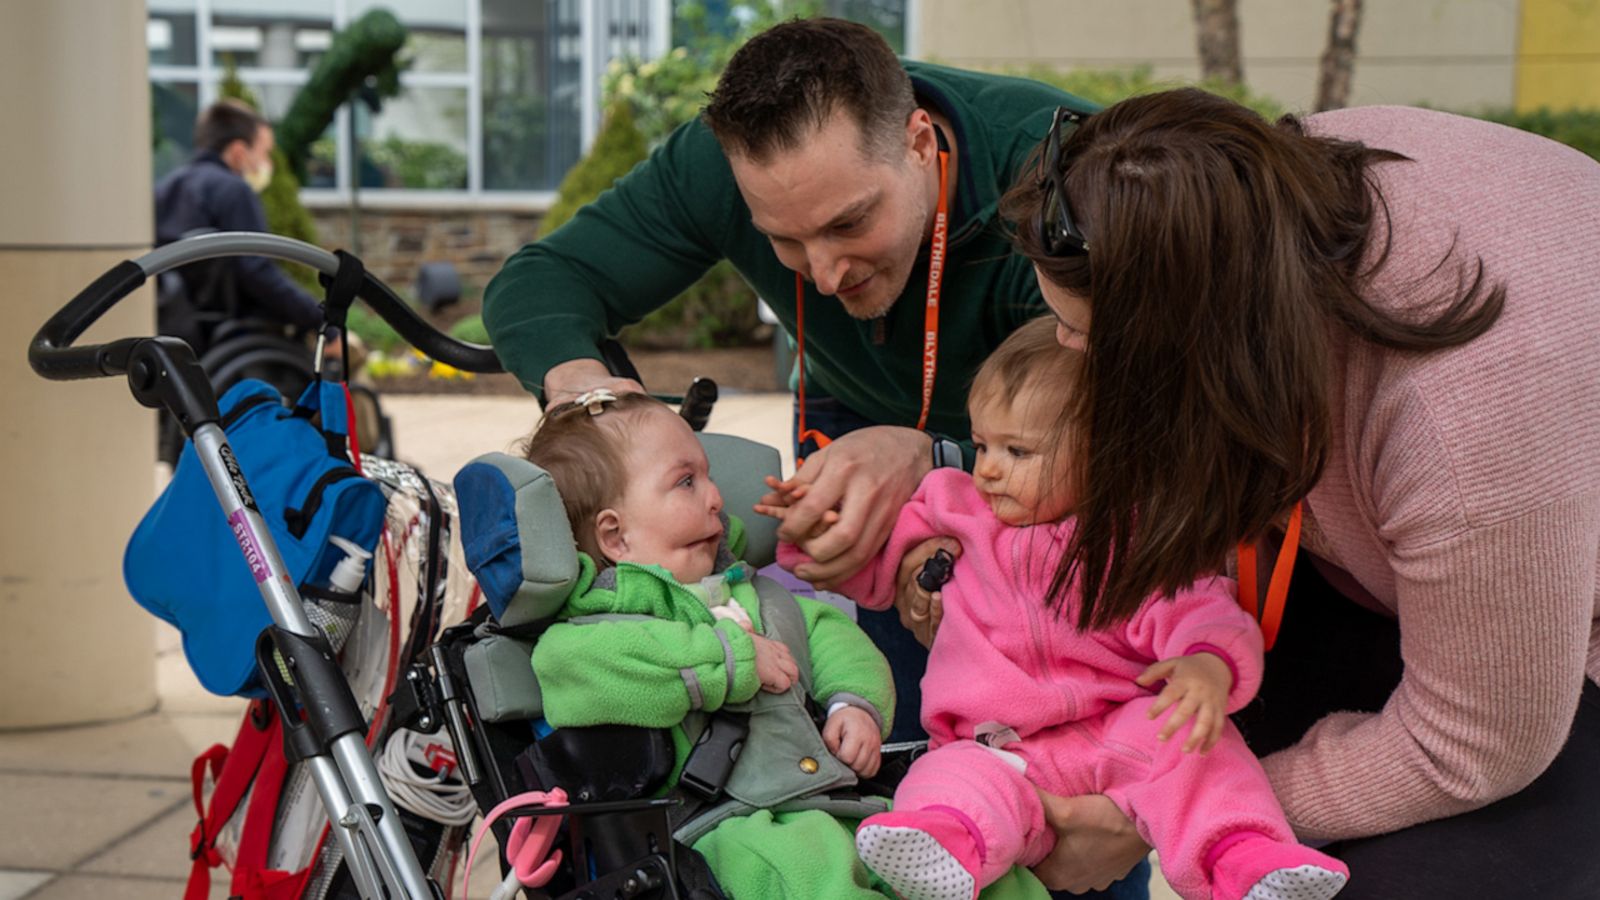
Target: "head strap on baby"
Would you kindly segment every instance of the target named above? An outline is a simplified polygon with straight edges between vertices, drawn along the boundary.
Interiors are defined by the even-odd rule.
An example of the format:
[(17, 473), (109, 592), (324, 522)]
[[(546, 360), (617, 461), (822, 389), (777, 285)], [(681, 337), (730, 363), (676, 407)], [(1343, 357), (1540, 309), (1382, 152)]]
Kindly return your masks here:
[(608, 402), (617, 402), (618, 398), (611, 390), (602, 388), (586, 392), (577, 397), (574, 403), (578, 406), (587, 408), (589, 415), (597, 416), (604, 412), (604, 404)]

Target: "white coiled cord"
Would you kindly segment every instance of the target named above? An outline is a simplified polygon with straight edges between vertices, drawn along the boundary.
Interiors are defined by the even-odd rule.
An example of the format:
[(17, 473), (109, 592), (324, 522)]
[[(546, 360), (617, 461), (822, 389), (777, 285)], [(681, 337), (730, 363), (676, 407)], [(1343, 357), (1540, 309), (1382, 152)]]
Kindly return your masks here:
[(426, 776), (419, 774), (411, 759), (413, 752), (423, 768), (429, 768), (422, 762), (425, 745), (430, 736), (407, 729), (398, 729), (390, 738), (377, 761), (380, 776), (391, 798), (396, 805), (426, 819), (450, 826), (467, 826), (478, 816), (478, 809), (468, 786), (459, 779), (436, 774)]

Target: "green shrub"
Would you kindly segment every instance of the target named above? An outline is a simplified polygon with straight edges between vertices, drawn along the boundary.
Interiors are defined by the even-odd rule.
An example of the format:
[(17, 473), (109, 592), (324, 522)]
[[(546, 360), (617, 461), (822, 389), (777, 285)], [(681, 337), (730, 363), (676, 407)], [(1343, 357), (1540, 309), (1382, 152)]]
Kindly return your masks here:
[(579, 208), (591, 202), (647, 156), (645, 140), (635, 125), (631, 106), (626, 103), (612, 103), (608, 107), (600, 129), (588, 153), (569, 170), (559, 186), (557, 199), (541, 223), (541, 235), (547, 235), (572, 218)]
[(362, 304), (358, 303), (349, 310), (346, 325), (349, 331), (354, 334), (370, 349), (389, 355), (404, 352), (409, 344), (393, 327)]
[(1576, 109), (1556, 110), (1541, 108), (1530, 112), (1518, 112), (1506, 109), (1487, 110), (1476, 114), (1479, 118), (1529, 131), (1571, 146), (1595, 159), (1600, 160), (1600, 109)]
[(466, 155), (446, 144), (436, 142), (412, 141), (392, 135), (382, 141), (365, 143), (363, 148), (367, 157), (387, 174), (390, 186), (412, 189), (466, 189), (468, 161)]
[(475, 344), (486, 345), (490, 343), (488, 334), (480, 314), (473, 314), (459, 320), (448, 329), (448, 334), (457, 340)]
[(756, 295), (731, 264), (724, 260), (719, 262), (700, 279), (666, 305), (641, 321), (626, 335), (627, 343), (646, 347), (706, 349), (721, 346), (735, 346), (756, 343), (760, 324), (757, 312)]

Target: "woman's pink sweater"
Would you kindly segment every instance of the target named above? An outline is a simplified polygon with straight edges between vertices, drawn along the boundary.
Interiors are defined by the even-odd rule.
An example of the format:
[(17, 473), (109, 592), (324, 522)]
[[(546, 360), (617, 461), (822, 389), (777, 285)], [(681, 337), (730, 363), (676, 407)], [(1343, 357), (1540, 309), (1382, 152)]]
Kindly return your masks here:
[(1381, 833), (1479, 807), (1520, 790), (1542, 772), (1564, 743), (1585, 677), (1600, 681), (1600, 167), (1575, 150), (1521, 131), (1433, 111), (1371, 106), (1308, 117), (1309, 131), (1403, 153), (1414, 161), (1380, 163), (1372, 169), (1393, 224), (1391, 255), (1369, 284), (1368, 299), (1385, 309), (1410, 310), (1470, 283), (1480, 257), (1488, 280), (1507, 287), (1504, 315), (1488, 333), (1465, 346), (1425, 355), (1384, 350), (1338, 332), (1334, 340), (1333, 440), (1325, 474), (1308, 499), (1308, 549), (1348, 574), (1358, 596), (1399, 618), (1405, 669), (1399, 689), (1378, 714), (1337, 713), (1320, 721), (1299, 744), (1263, 760), (1293, 827), (1304, 838), (1343, 838)]

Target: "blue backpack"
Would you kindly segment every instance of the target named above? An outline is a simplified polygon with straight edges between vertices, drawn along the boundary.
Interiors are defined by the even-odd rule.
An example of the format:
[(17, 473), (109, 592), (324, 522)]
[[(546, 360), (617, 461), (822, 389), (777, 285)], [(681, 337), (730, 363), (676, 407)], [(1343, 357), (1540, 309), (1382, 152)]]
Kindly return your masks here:
[[(347, 425), (341, 385), (314, 381), (292, 409), (273, 386), (248, 379), (228, 390), (219, 402), (221, 424), (289, 574), (301, 588), (324, 585), (345, 553), (329, 540), (338, 535), (370, 551), (375, 547), (384, 523), (387, 499), (380, 485), (359, 475), (344, 453)], [(259, 633), (271, 624), (270, 615), (191, 442), (184, 449), (170, 483), (134, 531), (124, 555), (124, 577), (129, 591), (142, 607), (181, 630), (186, 658), (203, 687), (219, 695), (265, 696), (256, 672), (255, 645)], [(321, 407), (321, 427), (311, 420)]]

